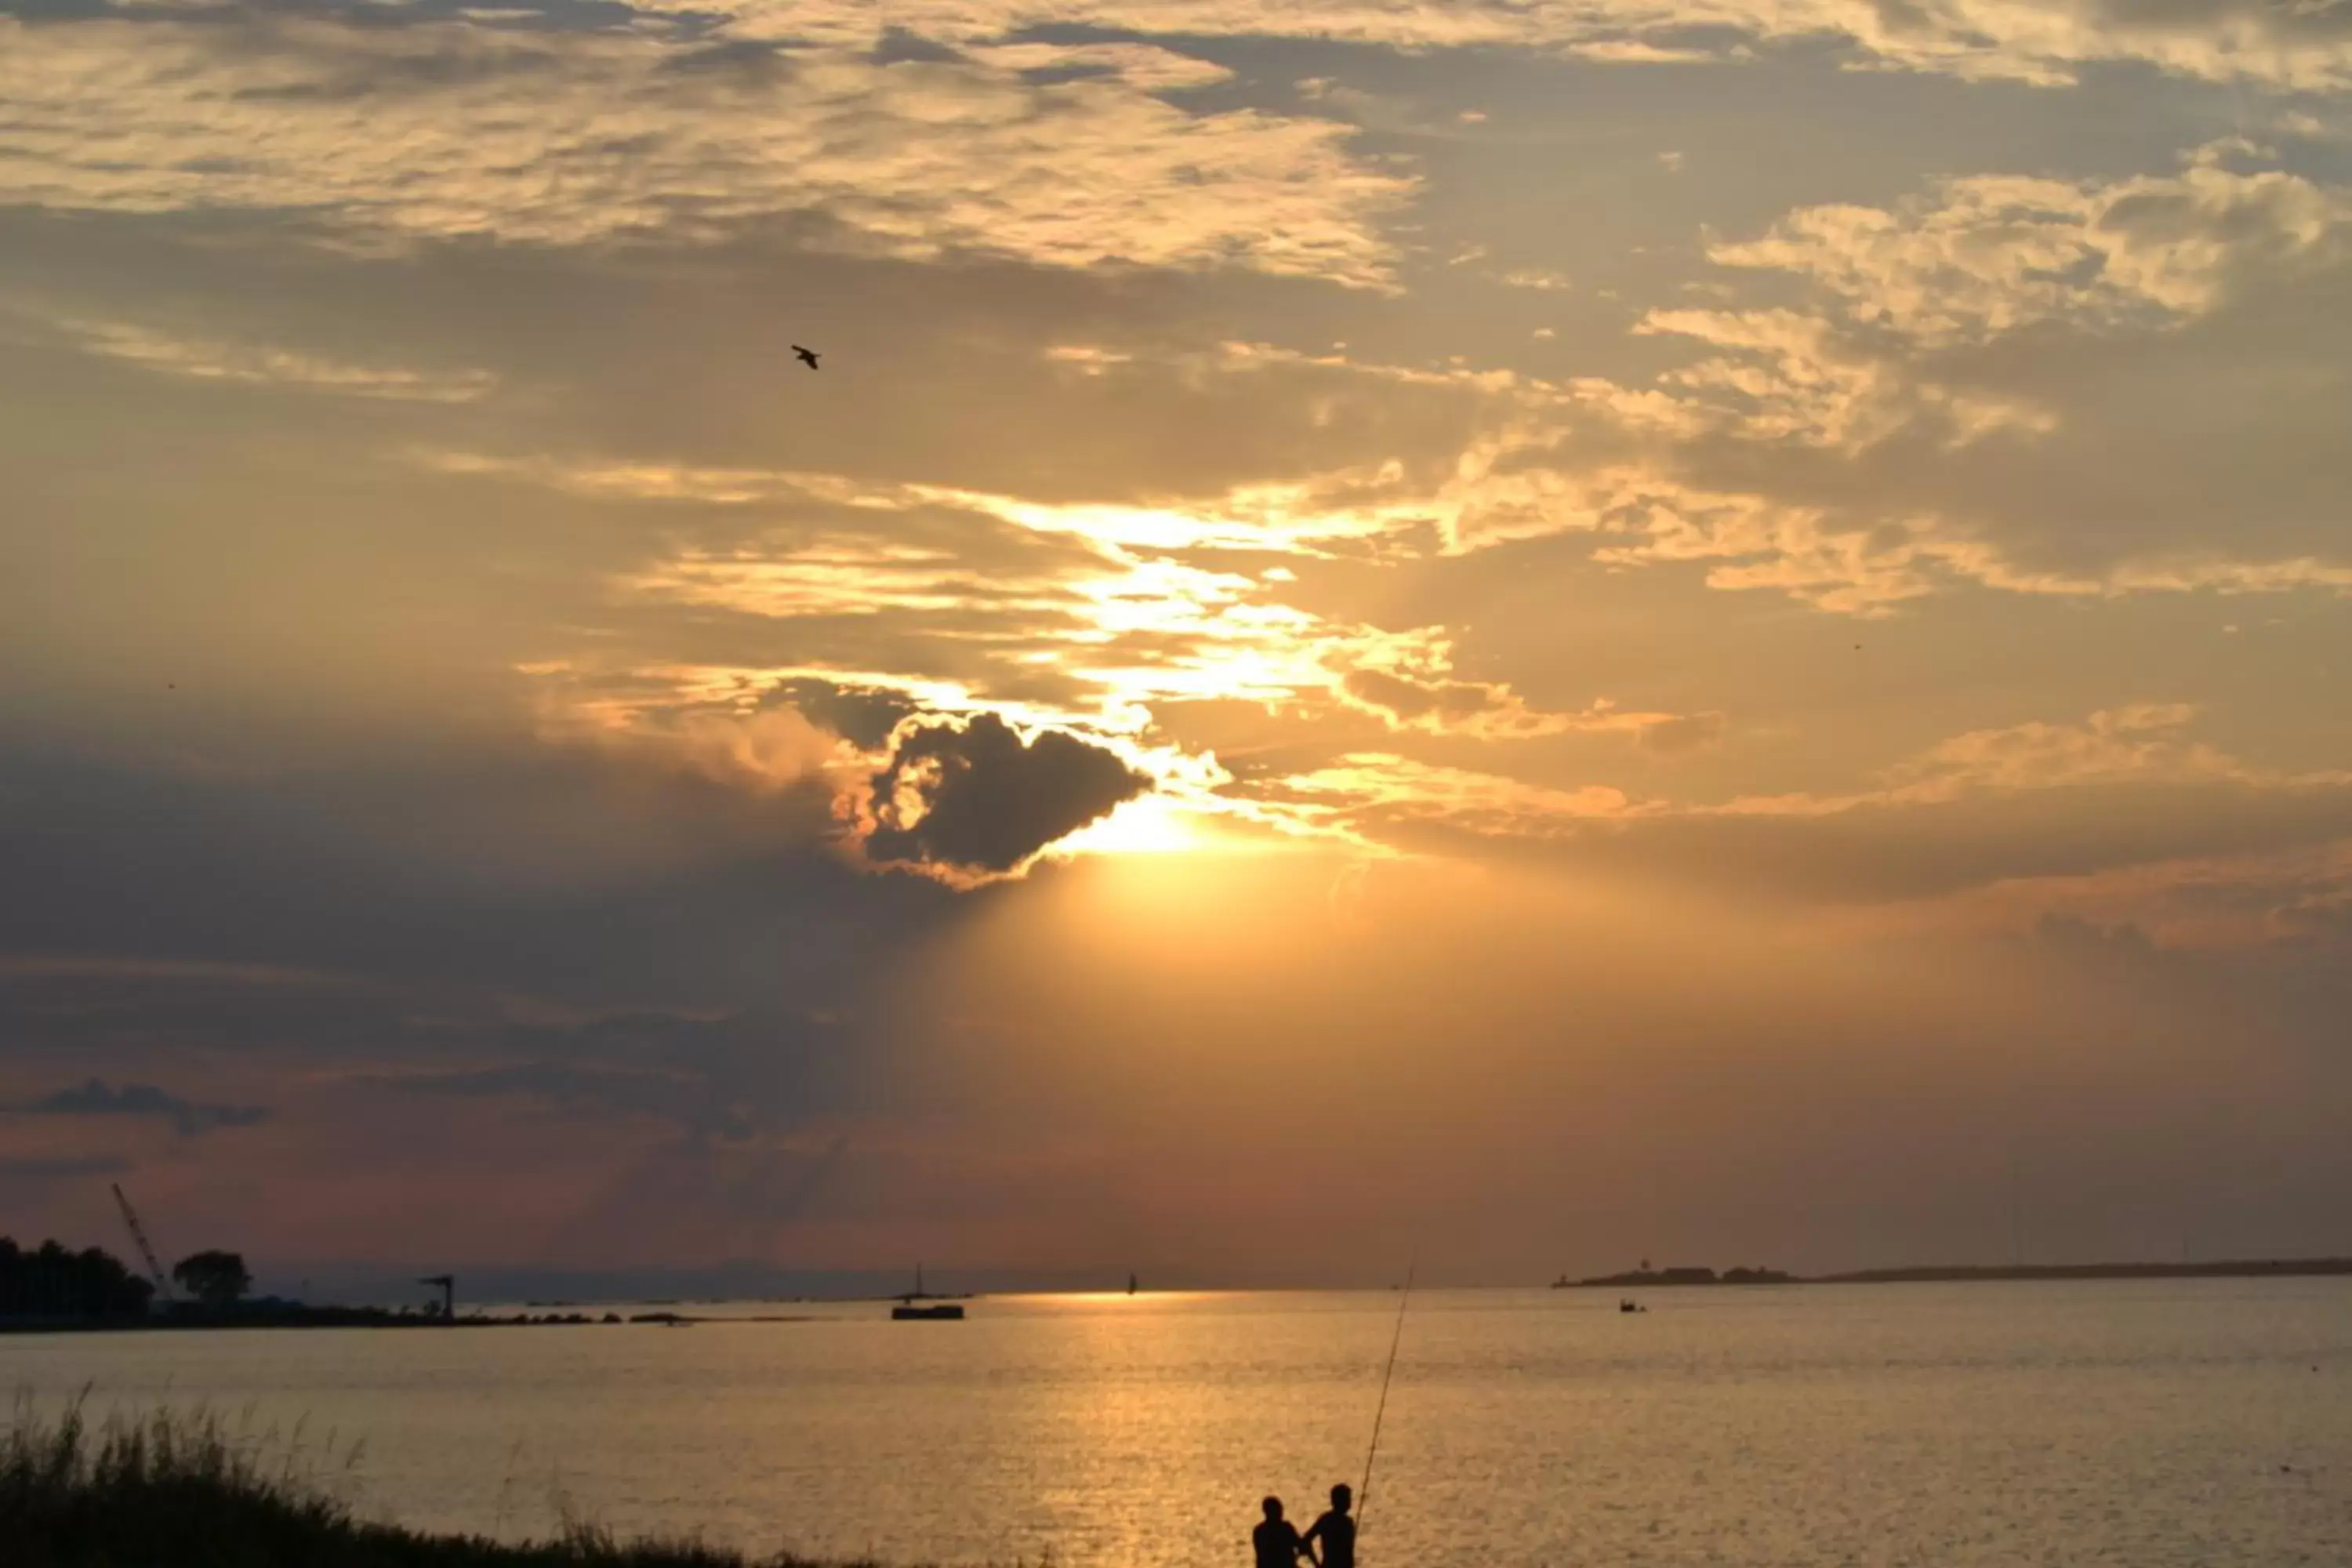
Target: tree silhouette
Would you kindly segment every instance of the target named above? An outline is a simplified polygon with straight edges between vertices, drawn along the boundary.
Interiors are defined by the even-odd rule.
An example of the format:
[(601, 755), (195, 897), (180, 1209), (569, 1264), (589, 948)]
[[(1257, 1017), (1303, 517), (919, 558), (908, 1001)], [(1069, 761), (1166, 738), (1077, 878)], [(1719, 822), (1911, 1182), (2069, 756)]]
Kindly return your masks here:
[(216, 1308), (233, 1305), (251, 1289), (252, 1280), (240, 1254), (208, 1249), (183, 1259), (172, 1269), (172, 1278), (181, 1288), (205, 1305)]
[(101, 1319), (134, 1317), (145, 1314), (152, 1289), (149, 1282), (129, 1273), (119, 1260), (95, 1247), (75, 1253), (50, 1239), (36, 1249), (20, 1248), (12, 1238), (0, 1235), (0, 1316)]

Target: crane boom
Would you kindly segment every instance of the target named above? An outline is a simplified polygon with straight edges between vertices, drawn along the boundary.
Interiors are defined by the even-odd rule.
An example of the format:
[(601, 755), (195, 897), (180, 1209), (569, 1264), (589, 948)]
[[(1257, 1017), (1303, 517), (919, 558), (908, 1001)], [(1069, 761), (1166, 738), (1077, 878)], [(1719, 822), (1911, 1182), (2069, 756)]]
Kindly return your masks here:
[(160, 1301), (171, 1301), (172, 1292), (168, 1279), (162, 1268), (133, 1208), (119, 1184), (111, 1184), (111, 1191), (154, 1286)]

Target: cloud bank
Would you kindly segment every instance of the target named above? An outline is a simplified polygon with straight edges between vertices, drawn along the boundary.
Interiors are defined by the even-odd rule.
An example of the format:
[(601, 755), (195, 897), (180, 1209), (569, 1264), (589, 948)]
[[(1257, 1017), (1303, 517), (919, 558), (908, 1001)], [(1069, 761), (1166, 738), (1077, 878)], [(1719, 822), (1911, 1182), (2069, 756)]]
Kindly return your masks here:
[(290, 214), (333, 243), (364, 247), (460, 240), (574, 247), (646, 239), (709, 243), (758, 226), (798, 226), (803, 242), (859, 255), (925, 259), (967, 251), (1055, 267), (1240, 267), (1374, 287), (1386, 281), (1391, 253), (1374, 226), (1409, 193), (1409, 182), (1353, 160), (1346, 127), (1246, 111), (1194, 115), (1112, 74), (1036, 83), (1020, 71), (959, 58), (879, 62), (860, 54), (663, 37), (514, 29), (406, 19), (364, 26), (321, 17), (250, 13), (192, 22), (112, 19), (38, 25), (0, 16), (0, 96), (12, 109), (0, 132), (0, 200), (73, 212)]

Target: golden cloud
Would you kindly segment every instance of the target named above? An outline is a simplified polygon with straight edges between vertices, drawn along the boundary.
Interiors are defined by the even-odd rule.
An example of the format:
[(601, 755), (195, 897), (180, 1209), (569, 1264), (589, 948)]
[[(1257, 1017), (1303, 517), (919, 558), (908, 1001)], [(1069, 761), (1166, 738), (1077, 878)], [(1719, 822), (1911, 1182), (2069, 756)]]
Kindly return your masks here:
[(2198, 150), (2178, 174), (2079, 184), (2011, 175), (1980, 175), (1944, 182), (1927, 195), (1889, 210), (1843, 205), (1800, 208), (1756, 240), (1716, 245), (1709, 255), (1721, 265), (1799, 272), (1830, 291), (1852, 318), (1927, 347), (1980, 342), (2049, 320), (2094, 325), (2162, 324), (2210, 312), (2233, 292), (2344, 259), (2352, 220), (2352, 193), (2275, 169), (2233, 170), (2222, 160), (2250, 149), (2220, 143)]
[[(2352, 84), (2352, 24), (2333, 9), (2239, 0), (2200, 5), (2119, 5), (2109, 0), (1948, 0), (1895, 9), (1864, 0), (1334, 0), (1268, 5), (1265, 0), (914, 0), (890, 7), (887, 24), (928, 39), (981, 44), (1023, 29), (1077, 26), (1169, 37), (1307, 37), (1408, 49), (1514, 47), (1612, 62), (1737, 62), (1752, 58), (1757, 42), (1838, 39), (1871, 66), (1975, 79), (2065, 85), (2088, 64), (2133, 61), (2187, 77), (2291, 90), (2326, 90)], [(870, 7), (847, 0), (729, 0), (718, 7), (748, 32), (870, 43), (884, 25)], [(707, 9), (697, 0), (674, 0), (668, 9)]]
[(1386, 285), (1391, 252), (1376, 226), (1411, 194), (1411, 182), (1351, 158), (1347, 127), (1245, 111), (1192, 115), (1113, 73), (1043, 82), (983, 59), (876, 61), (846, 51), (732, 49), (663, 34), (551, 33), (427, 21), (359, 27), (324, 19), (243, 17), (235, 21), (102, 20), (37, 25), (0, 16), (0, 201), (78, 211), (294, 213), (348, 242), (375, 245), (465, 237), (575, 246), (646, 237), (698, 242), (788, 217), (821, 220), (809, 243), (914, 259), (973, 250), (1048, 266), (1243, 267), (1363, 286)]

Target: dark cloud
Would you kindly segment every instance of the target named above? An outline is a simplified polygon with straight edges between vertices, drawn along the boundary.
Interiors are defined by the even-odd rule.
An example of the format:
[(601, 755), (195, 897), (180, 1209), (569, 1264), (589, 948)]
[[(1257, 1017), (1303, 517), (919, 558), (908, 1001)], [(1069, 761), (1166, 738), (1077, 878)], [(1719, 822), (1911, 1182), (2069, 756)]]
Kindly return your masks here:
[(48, 1181), (121, 1174), (131, 1167), (127, 1159), (110, 1154), (54, 1157), (0, 1157), (0, 1180)]
[(607, 1017), (679, 995), (711, 1014), (752, 1011), (787, 998), (795, 1009), (839, 1008), (907, 931), (951, 914), (950, 901), (918, 883), (857, 875), (822, 846), (823, 815), (805, 823), (772, 803), (633, 757), (583, 750), (361, 756), (347, 766), (247, 774), (167, 772), (1, 739), (0, 952), (163, 955), (230, 966), (265, 954), (277, 966), (367, 978), (350, 986), (232, 984), (235, 968), (146, 974), (26, 970), (0, 976), (1, 1054), (36, 1047), (127, 1050), (165, 1037), (230, 1050), (266, 1043), (362, 1058), (418, 1035), (417, 1017), (460, 1016), (485, 994), (559, 998), (580, 1016)]
[(1027, 739), (1003, 720), (986, 712), (965, 720), (944, 719), (900, 730), (887, 765), (871, 778), (874, 824), (864, 838), (865, 853), (874, 862), (938, 869), (953, 877), (1010, 873), (1045, 847), (1150, 789), (1152, 780), (1108, 750), (1062, 731), (1045, 730)]
[(0, 16), (15, 16), (32, 22), (81, 21), (120, 15), (121, 10), (109, 0), (7, 0), (0, 5)]
[(897, 26), (886, 26), (880, 37), (866, 58), (873, 64), (890, 64), (901, 62), (923, 62), (947, 64), (966, 64), (966, 57), (957, 49)]
[(845, 686), (811, 677), (784, 680), (769, 689), (762, 701), (762, 707), (788, 706), (797, 710), (817, 726), (839, 735), (862, 750), (871, 751), (882, 748), (900, 721), (917, 713), (917, 706), (901, 693), (891, 689)]
[(254, 1125), (269, 1119), (267, 1108), (205, 1104), (183, 1098), (153, 1085), (127, 1083), (115, 1088), (94, 1077), (83, 1083), (14, 1107), (20, 1114), (68, 1116), (110, 1116), (167, 1120), (181, 1136), (194, 1136), (216, 1129)]
[(2082, 6), (2089, 18), (2101, 25), (2178, 33), (2222, 35), (2237, 26), (2252, 28), (2269, 41), (2329, 40), (2352, 33), (2352, 10), (2340, 4), (2292, 5), (2274, 0), (2087, 0)]

